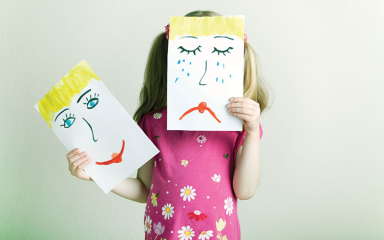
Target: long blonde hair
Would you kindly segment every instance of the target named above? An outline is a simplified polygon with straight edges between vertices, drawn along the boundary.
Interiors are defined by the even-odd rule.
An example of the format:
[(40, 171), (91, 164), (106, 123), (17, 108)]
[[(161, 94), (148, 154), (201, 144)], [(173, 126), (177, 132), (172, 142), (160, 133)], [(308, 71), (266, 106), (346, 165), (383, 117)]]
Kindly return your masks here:
[[(165, 37), (165, 31), (156, 36), (154, 40), (147, 60), (147, 64), (145, 69), (143, 86), (140, 93), (139, 106), (134, 115), (133, 119), (138, 123), (140, 123), (143, 116), (147, 113), (153, 113), (163, 110), (167, 105), (167, 63), (168, 41)], [(244, 96), (253, 100), (259, 103), (261, 114), (268, 106), (269, 96), (262, 80), (257, 59), (257, 55), (248, 42), (245, 42), (244, 55)], [(219, 14), (212, 11), (194, 11), (184, 15), (187, 17), (205, 17), (222, 16)]]

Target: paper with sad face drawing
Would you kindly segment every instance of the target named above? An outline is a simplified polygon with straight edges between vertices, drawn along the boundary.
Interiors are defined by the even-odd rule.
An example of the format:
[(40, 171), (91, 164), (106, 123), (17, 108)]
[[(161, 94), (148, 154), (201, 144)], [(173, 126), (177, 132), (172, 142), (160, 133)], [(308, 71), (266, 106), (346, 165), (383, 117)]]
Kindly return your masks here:
[(168, 56), (167, 99), (167, 130), (201, 130), (234, 131), (242, 130), (242, 120), (229, 114), (226, 106), (229, 102), (229, 97), (243, 97), (244, 45), (244, 16), (220, 16), (218, 17), (170, 17)]
[(106, 194), (160, 151), (155, 146), (100, 80), (87, 63), (83, 60), (78, 64), (64, 77), (57, 83), (52, 88), (35, 106), (45, 120), (68, 150), (78, 148), (89, 153), (91, 161), (84, 170)]

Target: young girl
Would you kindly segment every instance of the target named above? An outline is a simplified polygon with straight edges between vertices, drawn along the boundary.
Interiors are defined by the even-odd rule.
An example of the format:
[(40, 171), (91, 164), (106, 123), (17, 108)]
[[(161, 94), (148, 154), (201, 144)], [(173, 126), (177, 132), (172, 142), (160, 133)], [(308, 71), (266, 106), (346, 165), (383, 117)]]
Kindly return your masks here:
[[(133, 116), (135, 120), (160, 151), (157, 155), (145, 164), (138, 170), (137, 178), (127, 178), (111, 191), (125, 198), (142, 203), (146, 203), (144, 221), (145, 239), (160, 240), (180, 239), (184, 240), (199, 239), (215, 239), (226, 240), (241, 239), (240, 232), (240, 226), (237, 213), (237, 199), (243, 200), (250, 199), (255, 193), (260, 177), (259, 148), (259, 142), (263, 133), (259, 122), (260, 114), (268, 105), (268, 94), (261, 84), (254, 51), (245, 40), (244, 64), (244, 97), (233, 97), (227, 105), (230, 114), (243, 120), (243, 132), (227, 131), (167, 131), (167, 71), (168, 31), (158, 35), (154, 40), (145, 71), (144, 82), (140, 95), (140, 106)], [(67, 154), (70, 172), (76, 177), (87, 180), (93, 180), (82, 170), (89, 162), (86, 152), (79, 153), (77, 148)], [(186, 17), (200, 17), (221, 16), (215, 12), (205, 11), (195, 11), (186, 15)]]

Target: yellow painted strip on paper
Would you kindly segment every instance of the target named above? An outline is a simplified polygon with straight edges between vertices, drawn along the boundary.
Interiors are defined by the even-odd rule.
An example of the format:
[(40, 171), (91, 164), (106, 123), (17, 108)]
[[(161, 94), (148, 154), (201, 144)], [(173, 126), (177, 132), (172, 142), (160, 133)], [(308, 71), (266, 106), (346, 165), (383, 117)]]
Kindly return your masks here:
[(42, 116), (52, 129), (51, 123), (54, 117), (54, 114), (60, 110), (64, 107), (68, 107), (72, 101), (72, 99), (75, 95), (79, 93), (90, 83), (92, 79), (101, 81), (98, 77), (88, 64), (83, 60), (74, 67), (71, 71), (52, 87), (50, 91), (38, 102), (39, 111)]
[(237, 36), (244, 41), (244, 18), (237, 16), (228, 16), (206, 17), (182, 17), (172, 16), (170, 19), (170, 30), (169, 34), (170, 40), (174, 40), (176, 36), (182, 37), (187, 35), (191, 35), (195, 37), (213, 35), (217, 34), (222, 35), (224, 34)]

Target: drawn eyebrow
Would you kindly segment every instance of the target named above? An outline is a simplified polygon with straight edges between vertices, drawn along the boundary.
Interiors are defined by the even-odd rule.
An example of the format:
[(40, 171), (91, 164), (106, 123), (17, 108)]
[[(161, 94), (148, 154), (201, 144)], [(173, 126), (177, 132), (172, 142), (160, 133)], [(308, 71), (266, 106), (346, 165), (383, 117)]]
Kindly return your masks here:
[(229, 37), (223, 36), (216, 36), (213, 38), (226, 38), (230, 40), (234, 40), (234, 39)]
[(56, 117), (54, 121), (56, 121), (59, 115), (63, 113), (65, 111), (70, 109), (68, 108), (65, 109), (59, 113)]
[(79, 102), (84, 95), (91, 91), (91, 89), (89, 89), (89, 90), (82, 94), (77, 101), (78, 104)]
[(197, 37), (191, 36), (185, 36), (178, 39), (186, 38), (190, 38), (199, 39)]

